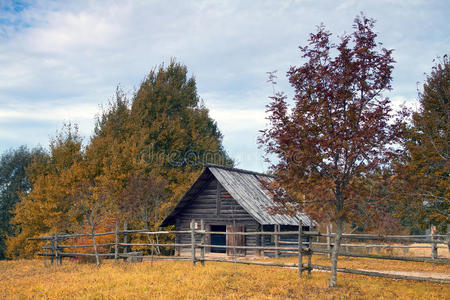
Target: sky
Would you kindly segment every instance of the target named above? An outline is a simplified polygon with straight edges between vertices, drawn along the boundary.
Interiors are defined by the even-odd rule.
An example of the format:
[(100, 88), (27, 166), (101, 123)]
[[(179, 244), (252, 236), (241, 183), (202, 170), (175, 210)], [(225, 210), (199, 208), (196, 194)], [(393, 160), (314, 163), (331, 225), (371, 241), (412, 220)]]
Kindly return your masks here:
[(417, 92), (434, 64), (432, 59), (449, 53), (450, 1), (417, 0), (401, 1), (390, 0), (362, 1), (355, 0), (311, 1), (149, 1), (18, 1), (0, 0), (0, 154), (19, 145), (47, 147), (50, 138), (68, 121), (78, 124), (81, 134), (87, 143), (92, 133), (96, 116), (112, 97), (118, 84), (131, 96), (151, 69), (173, 58), (187, 66), (190, 74), (196, 78), (198, 93), (224, 136), (224, 146), (239, 168), (263, 172), (266, 167), (256, 141), (260, 131), (266, 127), (265, 108), (273, 91), (267, 80), (267, 72), (276, 70), (279, 77), (277, 88), (292, 96), (292, 89), (287, 82), (285, 74), (289, 67), (302, 64), (298, 47), (306, 44), (309, 33), (315, 32), (316, 26), (322, 23), (335, 35), (351, 32), (353, 19), (361, 12), (377, 21), (375, 29), (383, 46), (394, 51), (393, 91), (386, 93), (396, 107), (403, 103), (413, 107), (417, 106)]

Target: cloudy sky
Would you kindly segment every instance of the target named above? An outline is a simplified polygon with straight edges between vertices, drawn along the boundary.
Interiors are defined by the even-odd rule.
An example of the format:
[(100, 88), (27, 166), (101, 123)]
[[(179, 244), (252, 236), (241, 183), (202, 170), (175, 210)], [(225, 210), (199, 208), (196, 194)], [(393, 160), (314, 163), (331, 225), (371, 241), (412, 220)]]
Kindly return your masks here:
[(67, 121), (78, 123), (82, 135), (88, 140), (92, 132), (95, 116), (112, 95), (118, 84), (131, 94), (138, 86), (149, 70), (173, 57), (187, 66), (196, 79), (199, 93), (223, 134), (225, 147), (236, 160), (238, 167), (262, 171), (265, 167), (256, 143), (258, 131), (265, 127), (265, 106), (273, 89), (266, 81), (268, 71), (278, 70), (280, 89), (291, 92), (284, 75), (289, 66), (300, 64), (298, 46), (305, 45), (309, 33), (315, 31), (315, 26), (322, 23), (335, 35), (350, 31), (354, 17), (362, 11), (368, 16), (377, 20), (376, 30), (385, 47), (395, 49), (394, 56), (396, 61), (393, 84), (394, 90), (387, 95), (397, 104), (404, 102), (414, 106), (418, 85), (432, 68), (434, 58), (449, 53), (450, 2), (445, 0), (373, 1), (347, 0), (343, 1), (144, 1), (19, 1), (0, 0), (0, 153), (22, 144), (47, 146), (49, 138)]

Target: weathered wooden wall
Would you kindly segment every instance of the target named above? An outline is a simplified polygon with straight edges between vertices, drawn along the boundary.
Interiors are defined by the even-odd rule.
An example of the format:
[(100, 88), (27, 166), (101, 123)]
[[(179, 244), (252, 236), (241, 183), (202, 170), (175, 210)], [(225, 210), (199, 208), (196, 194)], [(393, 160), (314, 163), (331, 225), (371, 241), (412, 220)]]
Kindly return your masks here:
[[(231, 196), (228, 192), (223, 189), (216, 179), (213, 178), (197, 196), (191, 203), (183, 209), (177, 217), (176, 226), (176, 230), (190, 230), (190, 220), (195, 219), (198, 224), (198, 229), (200, 229), (200, 221), (203, 220), (206, 230), (209, 230), (209, 226), (214, 225), (227, 225), (240, 224), (245, 226), (245, 232), (252, 232), (259, 231), (260, 226)], [(246, 246), (253, 246), (259, 245), (259, 239), (255, 236), (246, 236)], [(177, 237), (177, 243), (190, 243), (191, 238), (189, 234), (179, 234)], [(256, 255), (255, 250), (247, 250), (246, 255)], [(197, 242), (200, 242), (200, 238), (198, 235)], [(182, 252), (190, 250), (186, 249)]]

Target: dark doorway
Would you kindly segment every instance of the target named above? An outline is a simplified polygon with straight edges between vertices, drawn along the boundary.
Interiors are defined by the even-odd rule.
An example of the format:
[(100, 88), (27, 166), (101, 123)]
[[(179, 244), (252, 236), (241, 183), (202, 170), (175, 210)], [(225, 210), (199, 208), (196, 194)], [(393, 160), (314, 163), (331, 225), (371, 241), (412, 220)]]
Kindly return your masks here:
[[(226, 244), (226, 235), (224, 234), (211, 234), (211, 245), (225, 246)], [(226, 226), (224, 225), (211, 225), (209, 229), (213, 232), (226, 232)], [(226, 248), (212, 247), (211, 250), (212, 253), (226, 253)]]

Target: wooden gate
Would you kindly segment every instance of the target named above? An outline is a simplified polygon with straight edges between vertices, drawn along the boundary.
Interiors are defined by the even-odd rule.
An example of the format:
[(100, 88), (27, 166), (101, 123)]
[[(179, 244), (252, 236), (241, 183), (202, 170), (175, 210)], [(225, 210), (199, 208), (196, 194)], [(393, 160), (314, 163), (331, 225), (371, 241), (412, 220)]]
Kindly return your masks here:
[[(226, 242), (227, 246), (245, 246), (245, 235), (227, 235), (227, 239)], [(227, 225), (226, 227), (226, 231), (229, 232), (245, 232), (245, 226), (243, 225)], [(227, 248), (227, 255), (232, 256), (234, 255), (239, 256), (244, 256), (247, 254), (246, 253), (245, 249), (237, 249)], [(235, 254), (234, 252), (235, 249)]]

